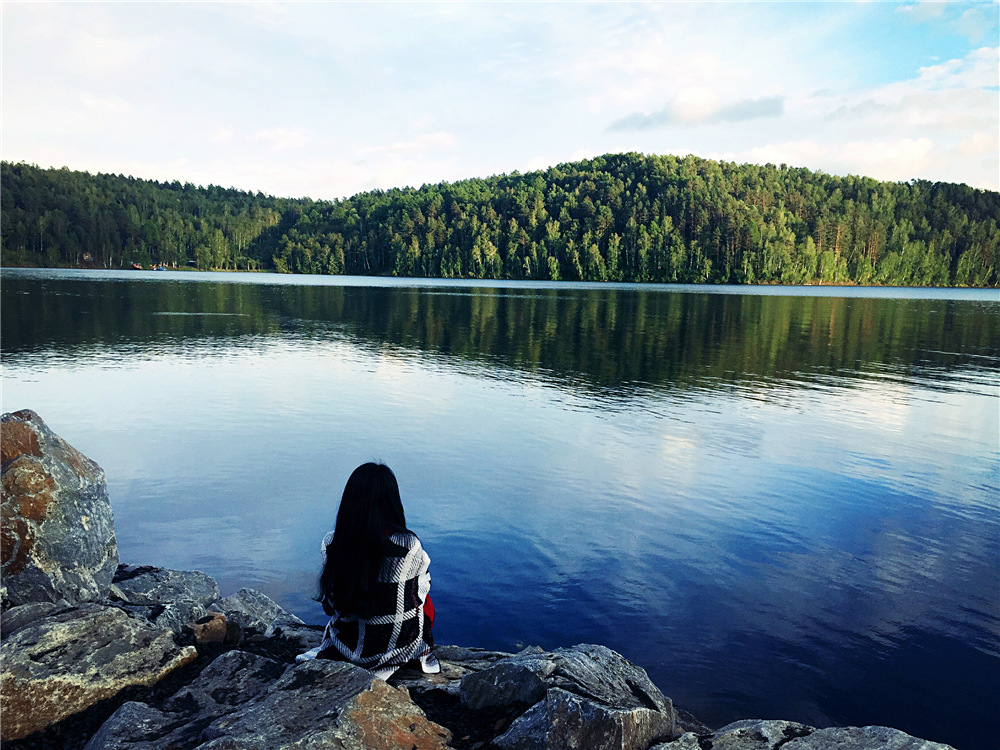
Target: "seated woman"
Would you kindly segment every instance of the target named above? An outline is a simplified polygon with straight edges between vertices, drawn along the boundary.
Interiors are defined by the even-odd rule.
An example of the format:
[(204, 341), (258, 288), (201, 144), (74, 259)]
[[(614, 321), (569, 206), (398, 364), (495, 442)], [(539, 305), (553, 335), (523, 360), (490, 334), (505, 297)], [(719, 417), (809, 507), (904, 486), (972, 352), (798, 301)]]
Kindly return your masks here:
[(385, 464), (365, 463), (352, 473), (345, 487), (337, 515), (335, 529), (324, 538), (322, 546), (324, 560), (317, 599), (330, 617), (321, 646), (297, 657), (299, 661), (312, 658), (324, 658), (350, 661), (386, 679), (409, 660), (418, 659), (424, 672), (436, 673), (441, 668), (432, 653), (433, 641), (431, 633), (434, 611), (430, 598), (429, 558), (416, 535), (407, 529), (396, 477)]

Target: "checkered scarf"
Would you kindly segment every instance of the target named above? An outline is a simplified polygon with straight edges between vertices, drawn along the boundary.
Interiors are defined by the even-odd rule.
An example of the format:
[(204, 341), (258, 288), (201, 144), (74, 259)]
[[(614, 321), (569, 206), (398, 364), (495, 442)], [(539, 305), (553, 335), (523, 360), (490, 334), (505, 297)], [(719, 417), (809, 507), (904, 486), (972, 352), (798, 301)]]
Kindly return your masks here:
[[(378, 674), (391, 674), (396, 668), (430, 650), (430, 646), (424, 641), (423, 604), (430, 590), (429, 558), (416, 535), (407, 530), (388, 536), (375, 590), (374, 616), (363, 618), (341, 614), (335, 611), (325, 629), (319, 653), (332, 649), (342, 658)], [(323, 540), (322, 549), (325, 565), (326, 549), (332, 538), (332, 532)]]

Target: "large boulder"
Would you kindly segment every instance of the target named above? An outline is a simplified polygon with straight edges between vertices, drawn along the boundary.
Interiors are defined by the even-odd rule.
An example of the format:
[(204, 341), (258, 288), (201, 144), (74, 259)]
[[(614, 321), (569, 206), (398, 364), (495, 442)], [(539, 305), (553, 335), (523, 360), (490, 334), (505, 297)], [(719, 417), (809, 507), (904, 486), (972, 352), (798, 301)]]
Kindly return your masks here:
[(80, 711), (130, 686), (154, 684), (171, 671), (196, 659), (197, 653), (193, 647), (179, 647), (171, 634), (132, 617), (117, 607), (87, 603), (49, 614), (29, 622), (16, 630), (3, 642), (0, 681), (0, 709), (3, 719), (0, 737), (5, 741), (21, 738)]
[(951, 746), (919, 739), (899, 730), (882, 726), (817, 728), (790, 721), (753, 719), (737, 721), (709, 734), (686, 733), (674, 742), (658, 744), (650, 750), (700, 750), (707, 747), (717, 750), (815, 750), (955, 750)]
[(51, 431), (31, 409), (0, 416), (0, 453), (2, 457), (2, 502), (0, 506), (0, 559), (8, 606), (15, 606), (31, 602), (61, 602), (70, 604), (98, 600), (107, 595), (118, 561), (113, 515), (102, 469)]
[[(484, 674), (515, 666), (519, 667), (515, 684), (530, 684), (530, 675), (545, 682), (546, 688), (540, 700), (511, 724), (507, 731), (492, 741), (500, 750), (556, 750), (562, 748), (586, 748), (590, 750), (645, 750), (653, 741), (675, 738), (676, 719), (672, 704), (649, 679), (644, 670), (632, 664), (621, 655), (603, 646), (584, 644), (543, 654), (523, 654), (499, 662)], [(472, 702), (465, 694), (470, 685), (481, 690), (481, 674), (462, 680), (463, 703)]]
[(450, 731), (428, 720), (422, 710), (410, 701), (405, 691), (391, 687), (365, 670), (343, 662), (316, 660), (293, 666), (239, 651), (231, 651), (217, 658), (194, 682), (163, 704), (162, 710), (135, 703), (124, 703), (90, 740), (85, 750), (154, 750), (171, 747), (228, 749), (334, 747), (346, 750), (443, 750), (452, 737)]

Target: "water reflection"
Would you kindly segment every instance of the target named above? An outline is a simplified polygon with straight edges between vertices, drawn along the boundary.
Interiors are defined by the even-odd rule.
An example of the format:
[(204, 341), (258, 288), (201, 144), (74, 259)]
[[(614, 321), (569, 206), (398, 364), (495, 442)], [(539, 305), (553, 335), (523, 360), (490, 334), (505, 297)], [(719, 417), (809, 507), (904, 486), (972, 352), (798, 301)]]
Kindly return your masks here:
[(993, 709), (1000, 694), (1000, 522), (998, 518), (998, 303), (972, 300), (746, 296), (636, 289), (296, 286), (291, 284), (97, 281), (7, 278), (3, 282), (4, 409), (29, 406), (107, 471), (122, 555), (128, 561), (207, 570), (227, 592), (255, 585), (309, 621), (323, 616), (309, 596), (319, 564), (317, 550), (349, 471), (371, 457), (387, 460), (399, 477), (408, 516), (430, 551), (441, 641), (510, 649), (526, 644), (606, 643), (644, 666), (665, 692), (712, 724), (747, 716), (780, 716), (818, 724), (889, 724), (964, 748), (988, 748), (1000, 727)]
[(507, 290), (468, 288), (448, 292), (417, 287), (298, 286), (265, 284), (36, 279), (6, 272), (2, 302), (5, 353), (16, 354), (40, 346), (87, 357), (97, 348), (135, 344), (186, 347), (192, 342), (226, 341), (227, 345), (255, 344), (260, 337), (322, 341), (335, 334), (362, 346), (398, 347), (530, 372), (566, 384), (601, 390), (601, 396), (614, 398), (622, 387), (661, 386), (713, 388), (740, 383), (768, 390), (778, 381), (795, 388), (831, 374), (838, 378), (920, 378), (936, 387), (944, 387), (943, 374), (977, 378), (981, 369), (997, 370), (1000, 335), (1000, 304), (955, 300), (736, 295), (701, 293), (672, 294), (642, 288)]

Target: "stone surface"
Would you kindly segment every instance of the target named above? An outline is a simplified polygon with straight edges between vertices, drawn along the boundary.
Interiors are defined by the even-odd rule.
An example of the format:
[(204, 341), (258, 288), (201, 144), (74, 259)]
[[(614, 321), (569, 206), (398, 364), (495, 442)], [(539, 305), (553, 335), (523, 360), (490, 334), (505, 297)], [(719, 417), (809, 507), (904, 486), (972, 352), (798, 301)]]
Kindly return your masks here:
[(583, 644), (572, 647), (556, 650), (551, 654), (556, 666), (550, 683), (609, 706), (623, 709), (644, 708), (673, 715), (672, 703), (652, 682), (645, 671), (630, 662), (615, 651), (599, 645)]
[(273, 620), (264, 633), (265, 637), (273, 641), (275, 646), (279, 646), (289, 653), (297, 655), (305, 652), (320, 645), (323, 634), (323, 627), (304, 625), (297, 617), (293, 620), (286, 620), (282, 618)]
[(49, 602), (34, 602), (10, 608), (4, 612), (0, 621), (0, 636), (4, 639), (21, 628), (57, 610), (68, 606)]
[(221, 644), (226, 640), (227, 632), (227, 623), (226, 616), (220, 612), (212, 612), (198, 620), (187, 623), (187, 628), (192, 632), (197, 646), (201, 647), (214, 644)]
[(547, 690), (546, 678), (555, 670), (555, 662), (540, 656), (524, 657), (515, 656), (504, 660), (486, 669), (470, 673), (462, 678), (460, 689), (460, 698), (463, 706), (472, 711), (490, 707), (529, 706), (540, 700)]
[(114, 695), (129, 685), (152, 685), (172, 670), (195, 659), (198, 654), (194, 648), (176, 646), (171, 632), (158, 630), (115, 607), (89, 603), (56, 612), (23, 626), (6, 639), (2, 645), (3, 667), (0, 676), (0, 702), (3, 718), (0, 736), (5, 741), (23, 737)]
[(154, 750), (164, 748), (321, 748), (392, 750), (436, 750), (446, 748), (451, 732), (428, 720), (421, 710), (410, 701), (404, 691), (396, 690), (364, 670), (345, 663), (319, 660), (293, 666), (234, 650), (216, 659), (194, 682), (167, 701), (161, 710), (132, 703), (123, 704), (91, 739), (85, 750)]
[(259, 591), (248, 588), (243, 588), (233, 595), (217, 601), (210, 606), (211, 610), (224, 613), (229, 621), (237, 624), (245, 631), (265, 632), (270, 624), (278, 619), (288, 622), (296, 622), (304, 625), (300, 619), (289, 613), (268, 597)]
[(653, 741), (674, 736), (672, 716), (643, 707), (615, 708), (559, 688), (550, 688), (542, 700), (517, 719), (505, 733), (493, 740), (493, 745), (501, 750), (569, 750), (576, 747), (582, 750), (645, 750)]
[(132, 604), (148, 605), (173, 604), (180, 602), (193, 602), (206, 607), (219, 599), (219, 589), (214, 579), (200, 571), (178, 571), (155, 567), (121, 564), (117, 569), (113, 577), (113, 583), (123, 599)]
[(38, 415), (28, 409), (0, 416), (0, 457), (2, 461), (2, 503), (0, 507), (0, 562), (8, 606), (44, 601), (74, 603), (102, 599), (107, 593), (118, 564), (118, 556), (112, 510), (107, 494), (104, 473), (96, 463), (84, 456), (50, 430)]
[(931, 742), (914, 737), (899, 730), (881, 726), (870, 726), (866, 727), (849, 727), (818, 729), (807, 736), (793, 739), (783, 745), (791, 750), (873, 750), (877, 748), (881, 750), (955, 750), (949, 745)]
[(843, 750), (954, 750), (951, 746), (919, 739), (896, 729), (879, 726), (857, 727), (839, 727), (819, 729), (794, 722), (779, 720), (740, 720), (709, 734), (686, 733), (673, 742), (655, 745), (651, 750), (738, 750)]
[(119, 566), (114, 576), (111, 591), (113, 601), (121, 600), (122, 608), (134, 616), (144, 618), (157, 627), (171, 630), (179, 634), (184, 632), (187, 623), (199, 620), (208, 614), (207, 606), (219, 599), (218, 586), (214, 579), (200, 571), (178, 571), (156, 567), (123, 564)]
[(517, 748), (625, 748), (645, 750), (652, 742), (676, 737), (676, 715), (670, 700), (662, 695), (643, 670), (605, 646), (583, 645), (547, 652), (533, 647), (515, 654), (442, 646), (435, 650), (442, 667), (439, 675), (421, 675), (402, 669), (390, 682), (405, 685), (418, 702), (442, 701), (434, 696), (459, 695), (462, 708), (471, 716), (517, 716), (508, 728), (505, 721), (497, 723), (497, 731), (489, 737), (495, 747), (510, 750)]

